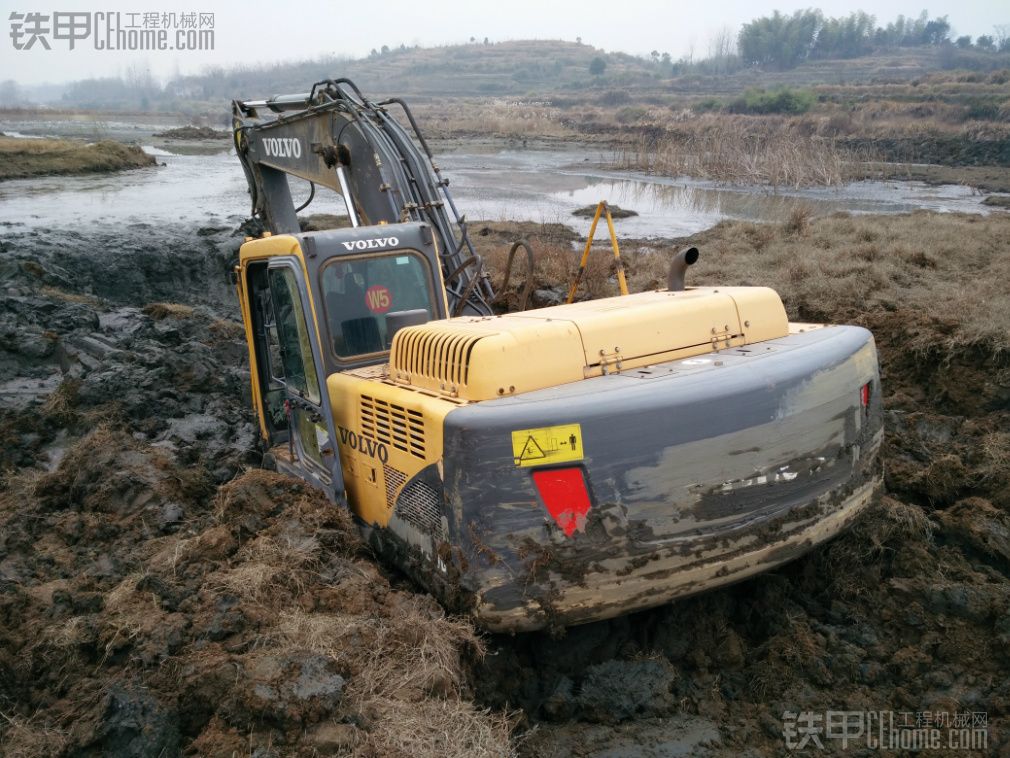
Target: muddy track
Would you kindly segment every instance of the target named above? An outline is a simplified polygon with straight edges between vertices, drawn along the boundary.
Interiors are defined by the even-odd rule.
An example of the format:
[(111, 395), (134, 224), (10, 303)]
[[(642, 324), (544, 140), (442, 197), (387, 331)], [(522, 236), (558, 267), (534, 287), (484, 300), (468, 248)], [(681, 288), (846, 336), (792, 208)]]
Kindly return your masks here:
[(3, 474), (0, 521), (0, 748), (3, 755), (507, 755), (552, 756), (780, 753), (783, 711), (986, 712), (992, 753), (1007, 742), (1010, 676), (1010, 382), (1005, 357), (982, 350), (925, 354), (907, 349), (909, 331), (935, 328), (899, 312), (866, 314), (881, 351), (887, 416), (885, 451), (888, 496), (842, 537), (779, 570), (726, 589), (621, 619), (545, 634), (478, 639), (465, 621), (447, 618), (435, 602), (371, 559), (344, 515), (295, 481), (258, 470), (257, 434), (247, 403), (245, 349), (226, 272), (240, 238), (228, 229), (168, 230), (140, 226), (115, 233), (56, 230), (5, 234), (0, 265), (6, 293), (0, 305), (0, 431)]

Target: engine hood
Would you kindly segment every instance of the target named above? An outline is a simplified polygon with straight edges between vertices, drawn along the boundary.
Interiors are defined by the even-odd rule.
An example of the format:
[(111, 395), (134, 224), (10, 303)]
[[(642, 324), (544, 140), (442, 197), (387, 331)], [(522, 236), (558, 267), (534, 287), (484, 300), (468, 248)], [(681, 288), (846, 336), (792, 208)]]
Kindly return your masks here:
[(589, 301), (500, 316), (455, 318), (402, 329), (394, 336), (390, 357), (389, 380), (461, 400), (478, 401), (527, 392), (669, 360), (685, 358), (786, 336), (790, 330), (784, 308), (775, 290), (757, 287), (698, 287), (676, 292), (660, 291)]

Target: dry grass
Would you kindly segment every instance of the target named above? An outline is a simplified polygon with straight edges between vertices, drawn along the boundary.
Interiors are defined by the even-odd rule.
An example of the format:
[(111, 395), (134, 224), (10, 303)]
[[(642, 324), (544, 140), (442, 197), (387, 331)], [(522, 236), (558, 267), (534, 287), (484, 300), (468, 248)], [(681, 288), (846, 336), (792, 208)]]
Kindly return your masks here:
[(420, 756), (427, 755), (470, 756), (507, 756), (515, 754), (510, 740), (514, 724), (509, 715), (479, 708), (465, 696), (462, 650), (481, 657), (485, 648), (468, 620), (447, 618), (430, 598), (415, 596), (399, 604), (388, 616), (311, 613), (295, 607), (282, 612), (269, 635), (272, 645), (323, 654), (352, 675), (344, 695), (344, 704), (371, 724), (355, 754), (360, 755)]
[(76, 409), (81, 382), (78, 378), (69, 377), (62, 380), (58, 387), (46, 398), (41, 408), (41, 413), (48, 418), (66, 425), (70, 424), (76, 417), (77, 413)]
[[(848, 533), (828, 544), (825, 549), (817, 553), (816, 560), (821, 566), (820, 574), (831, 578), (829, 592), (848, 598), (866, 597), (870, 593), (866, 583), (858, 578), (867, 566), (881, 566), (904, 550), (913, 556), (912, 560), (920, 560), (927, 554), (925, 549), (933, 545), (935, 525), (921, 507), (886, 496), (866, 510)], [(936, 569), (935, 565), (924, 564), (917, 569), (922, 575), (931, 575)]]
[[(995, 213), (989, 216), (919, 212), (904, 215), (815, 217), (808, 207), (792, 210), (779, 224), (726, 221), (691, 238), (660, 244), (623, 239), (621, 248), (631, 292), (664, 288), (671, 255), (687, 244), (699, 246), (701, 260), (687, 272), (688, 285), (748, 285), (773, 287), (781, 296), (792, 320), (860, 324), (871, 327), (901, 312), (905, 346), (925, 356), (943, 356), (977, 347), (1000, 354), (1010, 353), (1010, 298), (1006, 298), (1006, 281), (1010, 280), (1010, 215)], [(537, 235), (524, 224), (502, 225), (500, 235), (473, 236), (496, 285), (500, 284), (511, 233), (529, 237), (536, 256), (536, 287), (566, 291), (579, 262), (580, 244), (571, 239)], [(590, 255), (588, 283), (592, 297), (617, 295), (612, 256), (607, 240), (599, 240)], [(522, 287), (522, 276), (514, 277), (510, 297)]]
[[(1007, 254), (1010, 235), (1010, 216), (999, 214), (988, 216), (918, 212), (911, 214), (887, 216), (852, 216), (841, 214), (817, 218), (788, 218), (780, 225), (726, 221), (687, 240), (701, 250), (701, 260), (688, 272), (688, 284), (722, 284), (771, 286), (779, 292), (792, 320), (873, 325), (901, 313), (905, 346), (925, 355), (941, 356), (977, 347), (999, 354), (1010, 353), (1010, 299), (1006, 295), (1006, 283), (1010, 278), (1010, 258)], [(669, 258), (677, 246), (659, 248), (643, 246), (637, 252), (627, 243), (629, 285), (633, 291), (652, 289), (664, 282)]]
[(240, 322), (221, 319), (215, 319), (210, 324), (208, 328), (212, 336), (217, 339), (225, 341), (244, 339), (245, 335), (245, 328)]
[(369, 732), (365, 743), (358, 746), (354, 754), (361, 757), (378, 755), (411, 758), (418, 756), (438, 756), (442, 758), (509, 758), (518, 754), (510, 738), (515, 725), (515, 719), (506, 714), (476, 707), (472, 702), (460, 699), (426, 699), (416, 703), (399, 700), (372, 700), (369, 705), (384, 716), (385, 728)]
[(98, 298), (91, 295), (67, 292), (57, 288), (48, 286), (43, 286), (39, 291), (42, 296), (66, 302), (94, 306), (100, 306), (103, 302)]
[(156, 161), (138, 146), (105, 141), (90, 144), (65, 140), (35, 139), (19, 139), (0, 136), (0, 180), (22, 178), (44, 175), (106, 172), (155, 165)]
[(5, 758), (41, 758), (61, 754), (69, 744), (68, 734), (62, 729), (49, 724), (42, 713), (35, 714), (32, 718), (26, 719), (0, 711), (0, 741), (3, 745)]
[[(83, 522), (119, 530), (107, 553), (124, 563), (123, 572), (85, 592), (100, 592), (101, 608), (50, 612), (54, 592), (82, 586), (70, 575), (37, 587), (28, 598), (38, 607), (14, 664), (23, 679), (40, 671), (69, 692), (83, 680), (99, 682), (141, 681), (157, 697), (173, 700), (185, 691), (219, 713), (200, 735), (187, 734), (189, 746), (230, 739), (239, 728), (250, 752), (269, 744), (275, 733), (259, 724), (260, 708), (305, 708), (289, 716), (296, 731), (322, 725), (346, 727), (348, 753), (363, 756), (444, 756), (500, 758), (516, 755), (513, 714), (488, 710), (474, 703), (463, 671), (468, 660), (484, 655), (484, 646), (468, 619), (450, 618), (431, 596), (394, 589), (373, 562), (363, 557), (365, 549), (348, 514), (293, 479), (258, 469), (221, 487), (216, 499), (207, 493), (180, 501), (201, 504), (181, 532), (154, 536), (145, 524), (144, 495), (176, 500), (175, 485), (151, 480), (142, 490), (109, 488), (109, 481), (139, 484), (158, 472), (163, 462), (158, 453), (124, 434), (102, 428), (70, 447), (58, 471), (37, 478), (13, 477), (0, 497), (0, 529), (6, 529), (11, 510), (41, 512), (73, 507)], [(28, 758), (73, 751), (101, 713), (89, 711), (96, 703), (82, 698), (64, 708), (33, 716), (28, 703), (12, 703), (13, 712), (0, 714), (0, 753)], [(250, 695), (249, 680), (231, 677), (231, 672), (256, 672), (255, 661), (266, 661), (263, 676), (287, 676), (278, 666), (307, 654), (326, 657), (345, 682), (341, 697), (318, 703), (309, 696)], [(205, 671), (211, 694), (202, 686), (187, 690), (189, 678), (178, 671)], [(225, 623), (227, 648), (213, 638)], [(47, 535), (40, 555), (55, 555)], [(217, 619), (222, 607), (232, 609), (227, 620)], [(173, 480), (182, 470), (161, 472)]]
[(436, 106), (422, 104), (412, 107), (425, 134), (433, 138), (440, 138), (481, 135), (490, 137), (520, 139), (544, 139), (570, 137), (577, 133), (563, 122), (558, 109), (546, 104), (530, 104), (508, 99), (482, 99), (441, 101)]
[(228, 592), (252, 602), (274, 603), (300, 593), (309, 579), (306, 575), (317, 562), (320, 547), (318, 541), (310, 535), (288, 535), (278, 539), (268, 536), (260, 536), (243, 548), (236, 557), (236, 564), (220, 573), (212, 583), (215, 589)]
[(830, 186), (841, 184), (845, 179), (845, 164), (856, 157), (839, 148), (833, 139), (799, 132), (786, 127), (784, 119), (766, 120), (707, 115), (680, 125), (661, 139), (645, 138), (619, 152), (615, 162), (618, 167), (675, 176), (687, 176), (729, 183), (797, 187), (813, 185)]
[(1010, 480), (1010, 432), (991, 432), (983, 437), (980, 449), (983, 461), (979, 474), (983, 482), (994, 482)]
[(924, 509), (920, 507), (891, 498), (884, 498), (874, 518), (869, 519), (864, 532), (867, 537), (866, 551), (871, 555), (878, 554), (884, 551), (886, 545), (896, 538), (918, 542), (932, 542), (934, 527)]
[(183, 319), (192, 317), (194, 313), (194, 308), (190, 306), (176, 303), (170, 303), (158, 302), (146, 305), (142, 310), (147, 315), (155, 320), (163, 320), (168, 318)]

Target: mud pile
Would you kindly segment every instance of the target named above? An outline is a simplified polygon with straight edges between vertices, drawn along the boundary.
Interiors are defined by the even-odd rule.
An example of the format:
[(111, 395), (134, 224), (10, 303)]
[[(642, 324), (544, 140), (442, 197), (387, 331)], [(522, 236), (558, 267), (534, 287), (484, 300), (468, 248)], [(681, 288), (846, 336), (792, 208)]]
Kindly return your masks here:
[[(1007, 748), (1010, 689), (1010, 377), (1006, 352), (989, 345), (954, 347), (948, 339), (950, 314), (928, 314), (874, 306), (862, 316), (877, 338), (884, 373), (887, 495), (851, 531), (804, 558), (742, 584), (639, 614), (550, 634), (479, 638), (466, 620), (448, 618), (436, 602), (372, 559), (344, 513), (298, 482), (259, 469), (258, 434), (249, 410), (245, 353), (227, 273), (239, 239), (223, 228), (174, 232), (140, 225), (120, 232), (12, 232), (1, 243), (0, 370), (0, 754), (16, 756), (180, 755), (532, 756), (774, 754), (784, 752), (783, 712), (985, 713), (991, 754)], [(794, 318), (810, 305), (789, 302)]]
[(0, 433), (3, 474), (0, 519), (0, 753), (6, 756), (93, 755), (350, 755), (510, 755), (511, 721), (472, 705), (463, 673), (463, 656), (480, 656), (484, 647), (467, 622), (448, 619), (433, 598), (402, 587), (370, 558), (347, 514), (298, 481), (258, 469), (257, 431), (248, 409), (244, 333), (237, 323), (225, 273), (238, 241), (220, 229), (179, 235), (146, 228), (124, 240), (118, 234), (16, 233), (4, 240), (5, 295), (0, 306)]
[(0, 134), (0, 180), (18, 179), (48, 175), (95, 173), (105, 173), (157, 165), (156, 159), (148, 154), (138, 145), (132, 144), (128, 145), (110, 140), (102, 140), (94, 143), (59, 139), (27, 139), (10, 137)]
[(168, 129), (162, 132), (155, 133), (153, 136), (169, 140), (211, 140), (230, 139), (232, 135), (229, 131), (221, 130), (216, 130), (207, 126), (186, 125), (186, 126)]

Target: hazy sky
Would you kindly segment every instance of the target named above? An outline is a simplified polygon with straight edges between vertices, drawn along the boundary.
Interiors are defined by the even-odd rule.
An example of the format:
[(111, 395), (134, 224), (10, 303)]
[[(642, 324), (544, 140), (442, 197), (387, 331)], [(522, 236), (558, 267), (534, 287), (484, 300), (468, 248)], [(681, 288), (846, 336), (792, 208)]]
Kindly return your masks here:
[[(233, 0), (0, 0), (4, 33), (0, 46), (0, 80), (11, 78), (23, 83), (59, 82), (87, 77), (123, 75), (131, 66), (147, 66), (162, 81), (176, 73), (198, 72), (208, 64), (256, 63), (303, 59), (329, 54), (359, 57), (380, 46), (453, 44), (488, 37), (493, 41), (527, 38), (581, 40), (606, 50), (645, 54), (653, 50), (670, 53), (675, 59), (692, 51), (697, 58), (705, 56), (712, 36), (727, 25), (735, 33), (743, 22), (777, 9), (787, 13), (804, 7), (820, 7), (827, 15), (843, 15), (859, 8), (875, 15), (878, 22), (891, 20), (899, 14), (916, 17), (923, 8), (922, 4), (886, 0), (858, 3), (853, 0), (723, 0), (683, 3), (654, 0), (583, 0), (579, 2), (553, 0), (499, 0), (487, 3), (464, 0), (377, 0), (343, 3), (309, 0), (262, 3)], [(94, 33), (68, 50), (68, 39), (52, 39), (52, 12), (120, 12), (121, 27), (143, 24), (143, 13), (213, 12), (215, 47), (214, 51), (147, 51), (95, 50)], [(1009, 0), (958, 0), (945, 6), (927, 6), (931, 16), (947, 14), (956, 34), (991, 34), (994, 25), (1010, 24)], [(38, 38), (30, 49), (16, 49), (12, 36), (11, 13), (47, 15), (49, 51)], [(177, 30), (171, 18), (167, 33), (171, 42)], [(28, 42), (27, 35), (17, 40), (23, 47)]]

